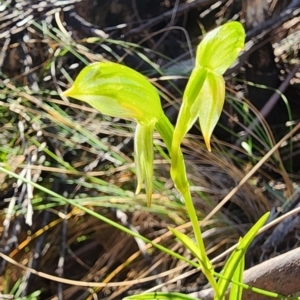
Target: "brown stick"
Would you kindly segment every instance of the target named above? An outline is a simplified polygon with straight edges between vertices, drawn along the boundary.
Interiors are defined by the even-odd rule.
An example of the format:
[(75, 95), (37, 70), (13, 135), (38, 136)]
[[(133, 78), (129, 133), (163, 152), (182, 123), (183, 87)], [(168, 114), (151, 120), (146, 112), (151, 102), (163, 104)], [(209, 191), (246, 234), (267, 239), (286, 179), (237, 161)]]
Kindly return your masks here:
[[(285, 296), (294, 294), (300, 291), (300, 247), (283, 254), (264, 262), (249, 269), (244, 272), (244, 283), (250, 286), (258, 288), (277, 293)], [(275, 299), (273, 298), (267, 297), (244, 289), (242, 300), (260, 300)], [(203, 300), (208, 300), (213, 299), (213, 289), (207, 289), (190, 294), (190, 296), (197, 297)], [(229, 298), (227, 294), (226, 299)]]

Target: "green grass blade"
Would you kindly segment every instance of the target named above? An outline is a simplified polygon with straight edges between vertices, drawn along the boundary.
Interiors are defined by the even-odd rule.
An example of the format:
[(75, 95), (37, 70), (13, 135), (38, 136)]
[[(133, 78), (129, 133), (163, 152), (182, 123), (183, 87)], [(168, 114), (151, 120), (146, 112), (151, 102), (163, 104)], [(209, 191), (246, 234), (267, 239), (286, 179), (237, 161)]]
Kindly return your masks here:
[(235, 271), (238, 267), (239, 262), (244, 256), (247, 249), (259, 230), (264, 224), (268, 218), (270, 213), (266, 212), (246, 234), (240, 241), (237, 247), (228, 259), (224, 267), (222, 274), (222, 278), (219, 279), (218, 284), (218, 289), (220, 294), (219, 297), (215, 297), (216, 300), (223, 300), (223, 298), (230, 282), (233, 277)]
[[(245, 266), (245, 260), (244, 255), (240, 260), (235, 271), (233, 276), (233, 280), (237, 282), (242, 282), (243, 278), (243, 274)], [(232, 285), (229, 296), (229, 300), (241, 300), (242, 298), (243, 287), (239, 285), (232, 283)]]

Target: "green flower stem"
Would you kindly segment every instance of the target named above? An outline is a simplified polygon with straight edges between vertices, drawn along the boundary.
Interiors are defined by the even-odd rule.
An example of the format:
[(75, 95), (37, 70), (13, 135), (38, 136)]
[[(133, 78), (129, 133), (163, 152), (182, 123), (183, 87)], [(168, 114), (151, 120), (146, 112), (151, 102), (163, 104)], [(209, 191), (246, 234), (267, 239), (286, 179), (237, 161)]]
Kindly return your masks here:
[[(174, 182), (176, 188), (181, 194), (185, 202), (186, 208), (191, 221), (197, 244), (200, 254), (199, 252), (198, 258), (204, 274), (209, 281), (212, 287), (217, 294), (218, 291), (217, 284), (215, 279), (213, 275), (214, 272), (213, 267), (208, 257), (207, 257), (203, 240), (201, 230), (199, 225), (197, 216), (192, 199), (190, 191), (189, 184), (186, 174), (185, 164), (182, 152), (179, 147), (178, 155), (177, 168), (176, 172), (171, 172), (171, 176)], [(156, 124), (156, 129), (160, 134), (166, 145), (169, 152), (171, 153), (172, 143), (174, 128), (167, 117), (163, 115)]]

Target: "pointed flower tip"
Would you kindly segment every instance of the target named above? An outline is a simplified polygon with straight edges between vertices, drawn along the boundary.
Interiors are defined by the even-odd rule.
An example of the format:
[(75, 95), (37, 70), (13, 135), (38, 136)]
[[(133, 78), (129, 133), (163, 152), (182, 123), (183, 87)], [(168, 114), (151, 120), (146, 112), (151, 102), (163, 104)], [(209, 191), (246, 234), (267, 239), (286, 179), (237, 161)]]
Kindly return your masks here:
[(211, 152), (210, 138), (204, 137), (205, 144), (207, 148), (208, 151)]
[(140, 192), (142, 187), (141, 184), (141, 183), (138, 183), (135, 193), (137, 196)]

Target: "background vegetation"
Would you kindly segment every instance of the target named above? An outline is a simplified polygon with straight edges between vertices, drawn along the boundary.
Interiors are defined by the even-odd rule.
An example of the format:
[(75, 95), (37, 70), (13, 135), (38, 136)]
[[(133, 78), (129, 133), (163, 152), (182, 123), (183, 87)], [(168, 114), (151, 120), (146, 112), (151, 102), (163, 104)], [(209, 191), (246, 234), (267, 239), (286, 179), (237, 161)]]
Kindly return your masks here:
[[(4, 1), (0, 8), (0, 88), (0, 147), (1, 263), (0, 268), (2, 293), (34, 299), (50, 299), (56, 296), (60, 299), (116, 299), (150, 289), (191, 293), (202, 289), (207, 283), (202, 275), (189, 265), (142, 243), (107, 223), (65, 203), (64, 198), (71, 199), (110, 220), (118, 223), (188, 258), (190, 254), (171, 235), (166, 226), (179, 227), (188, 234), (191, 230), (185, 209), (169, 178), (169, 166), (166, 149), (157, 134), (155, 141), (155, 170), (154, 193), (151, 208), (147, 208), (145, 194), (135, 196), (136, 181), (132, 153), (134, 124), (98, 114), (96, 110), (60, 96), (86, 64), (96, 61), (111, 61), (123, 63), (143, 73), (158, 88), (166, 114), (175, 123), (184, 87), (193, 65), (195, 48), (206, 32), (228, 20), (241, 20), (247, 29), (247, 45), (237, 64), (228, 71), (226, 105), (212, 143), (212, 153), (207, 151), (198, 127), (193, 128), (183, 144), (193, 195), (210, 257), (216, 258), (232, 246), (264, 212), (272, 210), (274, 219), (298, 206), (299, 194), (299, 135), (297, 131), (300, 114), (298, 65), (299, 37), (299, 1), (242, 1), (173, 1), (44, 1)], [(298, 246), (298, 215), (293, 215), (259, 236), (247, 253), (247, 268)], [(40, 185), (33, 187), (17, 180), (16, 175)], [(225, 255), (214, 262), (221, 267), (225, 259)], [(217, 205), (225, 198), (227, 202), (216, 210)], [(246, 181), (241, 187), (235, 188), (242, 180)], [(280, 147), (273, 148), (281, 140)]]

